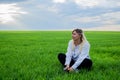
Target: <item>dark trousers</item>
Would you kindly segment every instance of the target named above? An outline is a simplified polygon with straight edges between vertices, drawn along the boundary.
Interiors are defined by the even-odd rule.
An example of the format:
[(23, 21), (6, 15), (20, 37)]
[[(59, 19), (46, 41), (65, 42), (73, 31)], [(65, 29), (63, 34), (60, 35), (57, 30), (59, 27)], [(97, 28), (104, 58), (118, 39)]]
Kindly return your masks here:
[[(89, 59), (85, 58), (82, 62), (77, 68), (78, 69), (85, 68), (89, 70), (90, 70), (90, 69), (92, 66), (92, 61)], [(65, 66), (64, 63), (65, 65), (66, 55), (62, 53), (61, 53), (58, 54), (58, 59), (63, 66), (65, 67)], [(75, 63), (73, 59), (72, 59), (69, 66), (71, 67), (74, 63)]]

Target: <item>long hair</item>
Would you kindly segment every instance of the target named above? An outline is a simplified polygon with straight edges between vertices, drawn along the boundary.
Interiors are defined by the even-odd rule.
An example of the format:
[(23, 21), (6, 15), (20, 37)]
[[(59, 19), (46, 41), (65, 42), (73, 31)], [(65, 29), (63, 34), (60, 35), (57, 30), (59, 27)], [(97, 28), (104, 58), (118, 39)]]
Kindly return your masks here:
[[(77, 34), (78, 33), (81, 37), (80, 38), (80, 43), (81, 41), (80, 46), (80, 51), (81, 51), (84, 44), (87, 40), (84, 34), (82, 29), (75, 29), (71, 32), (73, 33), (75, 30)], [(75, 47), (74, 42), (72, 48), (73, 46), (73, 51)]]

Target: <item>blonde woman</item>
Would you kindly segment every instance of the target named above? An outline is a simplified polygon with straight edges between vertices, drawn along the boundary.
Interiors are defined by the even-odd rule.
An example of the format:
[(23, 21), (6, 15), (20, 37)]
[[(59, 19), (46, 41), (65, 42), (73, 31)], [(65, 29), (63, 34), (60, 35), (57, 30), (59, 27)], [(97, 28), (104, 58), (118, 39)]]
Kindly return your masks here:
[(64, 70), (69, 72), (73, 71), (77, 71), (82, 68), (85, 68), (89, 70), (90, 69), (92, 65), (92, 61), (91, 61), (89, 53), (90, 47), (90, 45), (85, 36), (82, 30), (80, 29), (74, 29), (72, 32), (72, 40), (70, 40), (68, 45), (67, 52), (66, 54), (62, 53), (59, 53), (58, 55), (58, 59), (63, 66), (64, 66)]

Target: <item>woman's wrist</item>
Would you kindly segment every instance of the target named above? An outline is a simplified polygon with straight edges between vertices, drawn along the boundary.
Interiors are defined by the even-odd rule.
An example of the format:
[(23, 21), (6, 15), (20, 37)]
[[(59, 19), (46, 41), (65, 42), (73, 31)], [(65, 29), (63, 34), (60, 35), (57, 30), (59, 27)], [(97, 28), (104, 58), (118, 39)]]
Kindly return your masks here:
[(69, 67), (69, 65), (65, 65), (64, 70), (64, 71), (68, 71)]
[(71, 66), (68, 70), (71, 72), (71, 71), (75, 71), (74, 70)]

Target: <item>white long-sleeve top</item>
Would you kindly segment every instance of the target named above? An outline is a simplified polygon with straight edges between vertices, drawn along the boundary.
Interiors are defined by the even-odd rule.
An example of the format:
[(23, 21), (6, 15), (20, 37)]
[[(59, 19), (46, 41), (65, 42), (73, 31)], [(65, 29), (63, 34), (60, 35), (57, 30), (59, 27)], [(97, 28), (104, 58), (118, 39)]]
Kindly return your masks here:
[[(66, 58), (65, 65), (69, 65), (71, 61), (72, 58), (75, 62), (72, 66), (73, 69), (75, 70), (82, 62), (85, 58), (90, 59), (89, 53), (90, 47), (90, 45), (88, 41), (85, 41), (83, 45), (80, 45), (74, 46), (74, 50), (73, 47), (73, 40), (70, 40), (68, 46), (66, 54)], [(80, 47), (82, 46), (82, 48), (80, 51)]]

